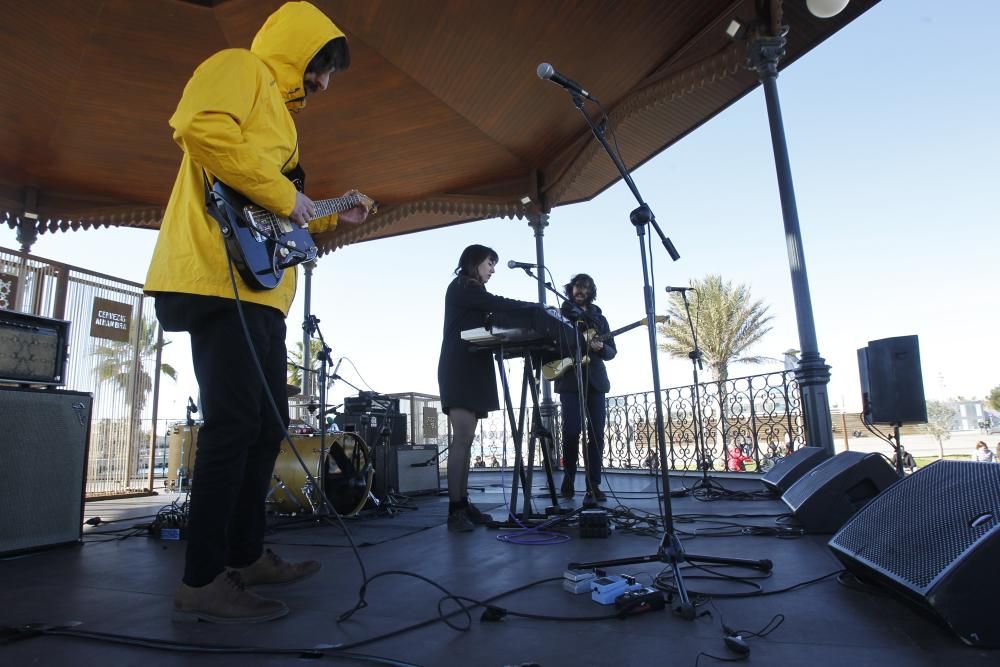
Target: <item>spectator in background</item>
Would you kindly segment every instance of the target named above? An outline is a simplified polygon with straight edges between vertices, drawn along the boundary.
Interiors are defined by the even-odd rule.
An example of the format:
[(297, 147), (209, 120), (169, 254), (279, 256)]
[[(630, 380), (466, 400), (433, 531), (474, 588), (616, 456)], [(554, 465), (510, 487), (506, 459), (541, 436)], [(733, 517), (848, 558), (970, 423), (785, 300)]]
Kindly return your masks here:
[(491, 456), (490, 468), (499, 468), (500, 464), (495, 454)]
[(994, 457), (993, 452), (989, 449), (987, 444), (983, 441), (979, 441), (976, 445), (975, 458), (976, 462), (984, 462), (989, 463), (994, 461)]
[(752, 461), (752, 457), (745, 455), (742, 448), (738, 443), (733, 443), (728, 451), (727, 464), (727, 470), (732, 471), (745, 471), (745, 462)]
[(996, 455), (994, 459), (995, 462), (1000, 462), (1000, 442), (998, 442), (996, 446)]
[(475, 468), (485, 468), (486, 466), (484, 459), (481, 455), (476, 455), (473, 466)]

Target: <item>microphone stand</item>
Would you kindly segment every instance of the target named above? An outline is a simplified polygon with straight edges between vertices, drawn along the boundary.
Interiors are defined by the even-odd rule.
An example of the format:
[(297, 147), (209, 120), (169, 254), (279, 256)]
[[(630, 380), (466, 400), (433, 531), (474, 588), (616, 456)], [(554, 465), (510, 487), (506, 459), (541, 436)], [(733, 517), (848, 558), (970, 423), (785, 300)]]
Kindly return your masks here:
[(693, 415), (695, 428), (694, 435), (699, 460), (698, 464), (702, 471), (702, 478), (691, 487), (692, 492), (703, 489), (710, 494), (714, 491), (725, 492), (724, 486), (709, 478), (708, 471), (710, 464), (706, 456), (706, 450), (702, 407), (701, 402), (699, 378), (699, 371), (702, 367), (702, 353), (699, 347), (696, 332), (691, 315), (686, 290), (680, 290), (683, 300), (687, 319), (692, 337), (694, 348), (688, 355), (692, 362), (694, 405)]
[[(326, 498), (326, 454), (327, 456), (325, 422), (323, 417), (327, 407), (327, 367), (331, 350), (326, 344), (319, 325), (319, 320), (315, 315), (309, 314), (304, 319), (303, 328), (309, 339), (314, 337), (320, 341), (322, 347), (316, 357), (320, 360), (319, 377), (323, 379), (319, 384), (318, 391), (319, 405), (318, 412), (320, 416), (318, 422), (320, 433), (320, 445), (319, 468), (316, 481), (320, 498), (320, 505), (323, 509), (323, 513), (328, 513), (328, 504), (322, 500)], [(310, 369), (305, 369), (303, 373), (313, 371)]]
[(603, 147), (640, 205), (630, 213), (630, 220), (635, 227), (639, 242), (644, 285), (643, 289), (648, 327), (649, 350), (655, 399), (655, 434), (660, 460), (660, 470), (663, 487), (661, 513), (664, 532), (656, 553), (617, 559), (582, 563), (570, 562), (568, 568), (589, 569), (648, 562), (661, 562), (670, 566), (673, 574), (675, 593), (669, 596), (674, 612), (686, 620), (693, 620), (697, 615), (686, 589), (680, 567), (685, 562), (733, 565), (770, 572), (772, 568), (771, 560), (730, 559), (686, 553), (674, 529), (664, 435), (664, 424), (657, 354), (655, 316), (655, 300), (650, 281), (645, 238), (646, 225), (652, 225), (672, 260), (680, 259), (673, 245), (660, 229), (650, 208), (644, 201), (628, 171), (617, 154), (610, 148), (604, 134), (604, 123), (595, 124), (585, 110), (582, 97), (574, 93), (570, 96), (594, 135)]

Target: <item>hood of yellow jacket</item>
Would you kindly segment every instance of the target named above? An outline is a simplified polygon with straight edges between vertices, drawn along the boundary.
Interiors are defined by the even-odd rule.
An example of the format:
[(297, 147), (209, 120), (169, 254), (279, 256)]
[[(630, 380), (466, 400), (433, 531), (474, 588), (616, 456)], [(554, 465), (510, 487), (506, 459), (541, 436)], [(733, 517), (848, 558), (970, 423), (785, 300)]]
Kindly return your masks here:
[(303, 108), (306, 102), (306, 91), (304, 85), (304, 75), (308, 64), (326, 43), (339, 37), (344, 37), (344, 33), (320, 10), (308, 2), (288, 2), (272, 13), (254, 37), (250, 51), (265, 62), (272, 72), (287, 107), (294, 112)]

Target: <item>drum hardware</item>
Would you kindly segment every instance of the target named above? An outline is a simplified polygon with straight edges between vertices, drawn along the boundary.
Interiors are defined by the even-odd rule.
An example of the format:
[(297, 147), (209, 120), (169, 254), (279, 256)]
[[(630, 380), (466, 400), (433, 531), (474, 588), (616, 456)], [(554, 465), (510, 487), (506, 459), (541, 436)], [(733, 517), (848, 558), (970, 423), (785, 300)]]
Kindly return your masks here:
[(301, 511), (304, 507), (302, 505), (288, 487), (284, 483), (278, 475), (272, 473), (272, 479), (274, 483), (266, 496), (265, 503), (270, 504), (276, 502), (271, 500), (273, 494), (279, 489), (284, 493), (286, 497), (296, 505), (297, 509)]

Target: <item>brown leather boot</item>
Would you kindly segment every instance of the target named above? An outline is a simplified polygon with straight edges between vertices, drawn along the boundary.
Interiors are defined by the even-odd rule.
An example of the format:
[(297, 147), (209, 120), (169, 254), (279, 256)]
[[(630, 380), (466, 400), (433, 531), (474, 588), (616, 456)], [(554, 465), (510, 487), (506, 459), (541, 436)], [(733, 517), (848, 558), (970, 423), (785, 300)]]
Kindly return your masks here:
[(230, 624), (239, 623), (256, 623), (272, 620), (286, 615), (289, 610), (283, 602), (262, 597), (245, 589), (239, 573), (229, 570), (221, 572), (208, 586), (192, 587), (182, 583), (175, 592), (173, 620), (177, 622), (196, 622), (200, 620), (209, 622)]
[(249, 566), (242, 568), (234, 568), (240, 575), (245, 586), (251, 586), (265, 584), (283, 584), (296, 582), (311, 576), (320, 570), (321, 562), (310, 560), (294, 563), (284, 560), (269, 549), (265, 549), (259, 559)]

